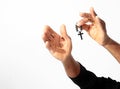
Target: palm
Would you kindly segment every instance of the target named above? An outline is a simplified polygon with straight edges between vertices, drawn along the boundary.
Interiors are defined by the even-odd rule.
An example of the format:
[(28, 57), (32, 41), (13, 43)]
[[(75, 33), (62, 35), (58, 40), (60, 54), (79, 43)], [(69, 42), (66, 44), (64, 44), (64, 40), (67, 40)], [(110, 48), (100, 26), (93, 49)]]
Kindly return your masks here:
[(60, 59), (60, 60), (65, 59), (66, 56), (70, 54), (68, 53), (70, 48), (68, 41), (64, 38), (57, 34), (56, 34), (53, 40), (51, 41), (50, 42), (50, 51), (55, 58)]
[[(83, 19), (79, 21), (78, 26), (81, 26), (82, 24), (83, 29), (85, 29), (92, 38), (93, 39), (101, 45), (104, 45), (104, 41), (106, 40), (107, 35), (106, 30), (105, 23), (102, 19), (98, 18), (96, 13), (95, 12), (93, 8), (91, 8), (90, 11), (90, 13), (83, 13), (79, 14), (81, 15), (82, 18), (83, 16)], [(92, 24), (87, 24), (87, 22), (90, 22)]]
[(102, 45), (103, 44), (105, 39), (106, 34), (105, 30), (106, 32), (105, 28), (105, 24), (101, 21), (103, 20), (100, 21), (103, 23), (98, 22), (100, 23), (98, 25), (96, 21), (94, 24), (90, 25), (90, 27), (88, 31), (89, 35), (97, 42)]
[(72, 47), (70, 38), (67, 36), (65, 37), (61, 36), (55, 32), (49, 27), (49, 30), (47, 27), (45, 34), (48, 34), (43, 36), (45, 37), (43, 39), (48, 41), (44, 41), (46, 42), (46, 46), (52, 55), (56, 58), (62, 61), (66, 59), (70, 54), (71, 53), (71, 49)]

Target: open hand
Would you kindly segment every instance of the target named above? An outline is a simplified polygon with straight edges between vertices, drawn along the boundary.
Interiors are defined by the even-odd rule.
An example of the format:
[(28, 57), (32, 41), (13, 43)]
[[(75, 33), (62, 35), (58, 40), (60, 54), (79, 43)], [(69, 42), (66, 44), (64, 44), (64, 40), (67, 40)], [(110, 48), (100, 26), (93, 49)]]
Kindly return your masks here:
[(45, 42), (46, 47), (50, 52), (53, 56), (61, 61), (67, 60), (66, 59), (70, 56), (71, 56), (72, 45), (70, 37), (67, 35), (66, 29), (65, 25), (63, 25), (60, 27), (60, 31), (61, 35), (57, 34), (53, 29), (48, 26), (45, 26), (43, 30), (44, 30), (43, 33), (42, 37), (44, 42)]

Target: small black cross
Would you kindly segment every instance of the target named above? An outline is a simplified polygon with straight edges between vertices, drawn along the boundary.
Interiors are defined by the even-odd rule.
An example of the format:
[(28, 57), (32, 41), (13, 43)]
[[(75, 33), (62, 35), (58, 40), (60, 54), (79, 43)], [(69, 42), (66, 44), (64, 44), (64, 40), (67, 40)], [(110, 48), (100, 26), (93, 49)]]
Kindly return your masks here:
[[(78, 27), (79, 26), (75, 25), (76, 31), (78, 32), (78, 36), (79, 34), (82, 41), (83, 38), (82, 35), (83, 35), (82, 30), (82, 26)], [(80, 28), (80, 30), (77, 29)]]
[(83, 33), (80, 31), (79, 31), (78, 35), (80, 35), (81, 40), (83, 40), (83, 36), (82, 38)]

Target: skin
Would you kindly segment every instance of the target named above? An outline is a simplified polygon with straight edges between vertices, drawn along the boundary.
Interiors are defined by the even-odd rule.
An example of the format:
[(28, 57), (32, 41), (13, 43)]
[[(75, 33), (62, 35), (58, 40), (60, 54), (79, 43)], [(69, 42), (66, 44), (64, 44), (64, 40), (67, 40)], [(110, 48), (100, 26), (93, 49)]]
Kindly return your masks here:
[(61, 61), (63, 65), (68, 76), (72, 77), (76, 77), (76, 75), (78, 75), (80, 71), (79, 63), (75, 61), (71, 54), (72, 48), (72, 44), (71, 39), (68, 35), (66, 31), (66, 29), (65, 25), (61, 25), (60, 30), (61, 35), (60, 33), (60, 35), (55, 32), (51, 27), (47, 26), (44, 27), (43, 32), (42, 38), (45, 43), (46, 47), (53, 56), (57, 59)]
[(45, 26), (44, 29), (44, 33), (42, 37), (45, 43), (46, 47), (54, 57), (61, 61), (65, 61), (65, 59), (66, 59), (70, 56), (72, 48), (72, 45), (70, 37), (68, 36), (66, 30), (65, 25), (63, 25), (60, 27), (60, 31), (61, 35), (57, 34), (53, 29), (48, 26)]
[[(90, 13), (80, 13), (80, 16), (84, 18), (82, 19), (79, 21), (78, 20), (77, 26), (80, 26), (78, 27), (82, 26), (84, 30), (86, 30), (88, 34), (89, 34), (92, 39), (93, 39), (98, 43), (105, 48), (114, 56), (116, 60), (120, 63), (120, 44), (113, 40), (107, 35), (106, 26), (104, 21), (98, 17), (93, 8), (90, 8)], [(92, 24), (87, 24), (89, 22)]]
[[(107, 41), (109, 38), (106, 31), (106, 27), (104, 21), (99, 18), (95, 12), (93, 8), (90, 8), (90, 13), (80, 13), (80, 15), (83, 19), (80, 20), (77, 24), (77, 26), (82, 26), (83, 30), (86, 30), (92, 39), (93, 39), (98, 43), (101, 45), (106, 45)], [(90, 22), (90, 24), (89, 25), (86, 23)]]
[[(46, 25), (43, 30), (43, 33), (42, 38), (45, 44), (47, 49), (48, 49), (51, 54), (52, 55), (62, 63), (68, 76), (72, 78), (76, 77), (80, 72), (80, 64), (76, 61), (75, 60), (72, 55), (71, 53), (72, 49), (72, 43), (71, 39), (68, 35), (66, 31), (66, 29), (65, 25), (61, 25), (60, 30), (60, 35), (53, 30), (50, 26)], [(91, 38), (95, 40), (98, 43), (104, 47), (116, 58), (119, 63), (120, 63), (120, 45), (116, 42), (114, 41), (107, 35), (106, 28), (104, 21), (99, 18), (96, 14), (93, 8), (90, 8), (90, 13), (80, 13), (80, 16), (84, 19), (79, 20), (77, 24), (78, 27), (82, 26), (83, 29), (87, 31)], [(92, 24), (87, 24), (87, 22), (89, 22)]]

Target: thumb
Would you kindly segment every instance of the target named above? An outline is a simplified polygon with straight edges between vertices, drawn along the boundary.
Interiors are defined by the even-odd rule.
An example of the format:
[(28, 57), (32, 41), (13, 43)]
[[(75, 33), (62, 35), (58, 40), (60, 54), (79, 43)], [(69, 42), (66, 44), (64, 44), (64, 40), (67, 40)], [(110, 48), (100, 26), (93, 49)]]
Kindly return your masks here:
[(95, 12), (93, 7), (90, 8), (90, 12), (92, 16), (92, 18), (93, 18), (97, 16), (96, 12)]
[(63, 23), (60, 28), (60, 32), (62, 37), (65, 38), (67, 38), (68, 37), (65, 25)]

